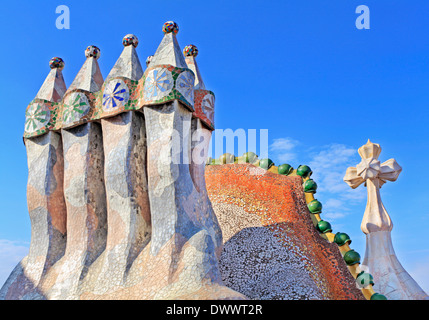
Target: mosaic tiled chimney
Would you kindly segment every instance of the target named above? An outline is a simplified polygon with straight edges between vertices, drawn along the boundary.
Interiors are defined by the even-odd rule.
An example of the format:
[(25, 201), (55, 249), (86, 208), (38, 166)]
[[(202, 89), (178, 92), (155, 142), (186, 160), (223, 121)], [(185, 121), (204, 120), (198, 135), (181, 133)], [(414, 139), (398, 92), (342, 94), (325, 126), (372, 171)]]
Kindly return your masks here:
[(156, 52), (147, 62), (147, 68), (144, 73), (136, 49), (139, 41), (135, 35), (126, 35), (123, 40), (124, 50), (104, 82), (99, 66), (100, 49), (90, 45), (85, 52), (86, 60), (70, 87), (66, 89), (61, 71), (64, 66), (62, 59), (54, 57), (50, 63), (52, 69), (36, 97), (27, 108), (24, 139), (27, 150), (29, 171), (28, 186), (28, 204), (32, 226), (30, 253), (16, 267), (0, 291), (0, 299), (168, 299), (179, 298), (202, 299), (242, 299), (246, 297), (223, 285), (218, 265), (222, 244), (222, 233), (207, 194), (204, 177), (204, 170), (209, 142), (214, 125), (214, 93), (206, 90), (195, 59), (199, 50), (192, 45), (186, 47), (183, 55), (176, 37), (179, 29), (176, 23), (169, 21), (163, 25), (164, 37)]
[(64, 62), (59, 58), (53, 58), (50, 62), (51, 70), (35, 98), (29, 105), (26, 112), (25, 131), (29, 138), (24, 139), (26, 147), (29, 171), (27, 189), (27, 201), (31, 224), (31, 234), (32, 238), (28, 255), (17, 265), (0, 292), (0, 298), (27, 297), (31, 298), (31, 293), (37, 294), (43, 278), (54, 264), (64, 255), (66, 244), (66, 221), (67, 217), (63, 186), (64, 182), (64, 165), (62, 137), (60, 132), (52, 130), (55, 122), (58, 118), (58, 109), (66, 89), (62, 73)]

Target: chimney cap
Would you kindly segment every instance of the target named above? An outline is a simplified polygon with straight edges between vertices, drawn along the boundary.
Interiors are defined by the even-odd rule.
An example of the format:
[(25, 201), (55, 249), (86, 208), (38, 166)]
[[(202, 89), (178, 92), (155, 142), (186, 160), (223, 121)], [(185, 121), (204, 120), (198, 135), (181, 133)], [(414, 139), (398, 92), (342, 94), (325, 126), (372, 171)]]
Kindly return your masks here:
[(63, 69), (65, 64), (63, 59), (59, 57), (53, 57), (49, 62), (50, 67), (51, 69), (55, 69), (57, 68), (61, 70)]
[(132, 45), (136, 48), (138, 45), (139, 41), (137, 37), (133, 34), (128, 34), (123, 38), (122, 43), (125, 47), (128, 46)]
[(171, 32), (176, 35), (178, 33), (179, 29), (179, 27), (176, 22), (172, 21), (168, 21), (166, 22), (165, 22), (162, 29), (164, 33), (164, 34), (171, 33)]
[(196, 57), (198, 54), (198, 49), (195, 45), (191, 44), (184, 47), (183, 54), (186, 56), (191, 56)]
[(100, 56), (100, 49), (97, 47), (93, 45), (91, 45), (87, 47), (85, 51), (85, 55), (87, 58), (91, 57), (95, 57), (93, 58), (98, 59)]

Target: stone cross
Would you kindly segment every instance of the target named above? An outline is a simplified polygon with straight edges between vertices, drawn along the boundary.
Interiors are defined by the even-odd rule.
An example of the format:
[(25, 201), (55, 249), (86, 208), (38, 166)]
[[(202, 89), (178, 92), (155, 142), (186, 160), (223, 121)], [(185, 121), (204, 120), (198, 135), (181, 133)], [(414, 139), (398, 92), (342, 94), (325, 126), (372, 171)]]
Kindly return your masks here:
[(373, 276), (375, 281), (374, 290), (392, 300), (407, 300), (428, 299), (427, 295), (407, 272), (402, 266), (396, 256), (391, 239), (392, 222), (381, 200), (380, 191), (381, 186), (387, 181), (396, 181), (403, 168), (393, 158), (381, 163), (378, 159), (381, 152), (381, 148), (379, 144), (375, 144), (369, 141), (358, 150), (362, 160), (356, 167), (349, 167), (346, 172), (344, 180), (348, 185), (354, 189), (364, 183), (367, 188), (368, 195), (367, 204), (361, 225), (361, 229), (366, 235), (366, 246), (365, 257), (362, 266), (366, 268)]
[(387, 181), (396, 181), (402, 169), (395, 159), (390, 159), (382, 163), (378, 160), (381, 150), (379, 144), (374, 144), (368, 138), (368, 142), (358, 150), (362, 160), (356, 167), (348, 167), (344, 180), (348, 185), (354, 189), (363, 183), (367, 186), (368, 200), (361, 226), (362, 231), (366, 234), (373, 232), (384, 230), (392, 230), (393, 226), (392, 222), (381, 200), (380, 193), (381, 186)]

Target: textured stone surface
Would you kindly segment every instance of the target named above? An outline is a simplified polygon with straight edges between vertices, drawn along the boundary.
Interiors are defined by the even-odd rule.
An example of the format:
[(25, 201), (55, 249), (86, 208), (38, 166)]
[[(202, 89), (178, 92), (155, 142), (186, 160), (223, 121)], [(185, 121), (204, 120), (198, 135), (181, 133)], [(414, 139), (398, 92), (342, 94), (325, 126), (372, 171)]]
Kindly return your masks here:
[(143, 70), (139, 60), (137, 52), (135, 46), (129, 45), (124, 47), (123, 51), (109, 74), (106, 79), (107, 80), (117, 76), (129, 78), (127, 79), (138, 81), (143, 75)]
[(60, 101), (66, 91), (66, 88), (62, 72), (60, 68), (52, 68), (39, 91), (36, 96), (36, 98), (42, 99), (55, 102)]
[[(140, 122), (140, 128), (145, 128), (147, 136), (147, 163), (148, 191), (150, 206), (150, 219), (151, 227), (150, 242), (142, 246), (136, 258), (128, 266), (126, 277), (118, 265), (118, 261), (108, 261), (107, 265), (115, 269), (106, 278), (105, 262), (106, 256), (120, 257), (127, 252), (122, 246), (115, 251), (109, 251), (109, 244), (105, 251), (93, 265), (80, 293), (80, 299), (242, 299), (244, 296), (226, 287), (222, 283), (219, 270), (218, 259), (222, 242), (221, 232), (206, 192), (204, 184), (204, 170), (205, 154), (203, 150), (203, 163), (180, 162), (185, 158), (190, 159), (190, 155), (194, 149), (198, 150), (206, 148), (209, 140), (200, 138), (191, 143), (191, 132), (203, 127), (197, 118), (191, 126), (191, 113), (177, 101), (157, 108), (146, 108), (144, 125), (141, 116), (131, 113), (115, 120), (109, 119), (112, 123), (107, 126), (107, 120), (102, 121), (106, 158), (108, 153), (107, 142), (115, 137), (120, 142), (120, 129), (112, 130), (113, 126), (130, 119), (136, 124)], [(195, 188), (190, 172), (192, 165), (197, 169), (193, 171), (194, 180), (199, 182), (200, 192)], [(115, 182), (122, 182), (128, 174), (122, 171), (120, 176), (114, 177)], [(182, 149), (175, 149), (174, 138), (184, 143)], [(108, 222), (113, 228), (118, 228), (111, 215), (109, 210)], [(122, 222), (131, 216), (124, 205)], [(125, 150), (117, 150), (121, 155), (115, 155), (110, 151), (112, 159), (120, 159)], [(109, 193), (108, 165), (106, 159), (106, 186)], [(204, 129), (199, 133), (206, 138), (210, 136), (210, 130)], [(145, 146), (137, 144), (139, 155), (144, 154)], [(120, 167), (134, 172), (128, 162), (126, 167)], [(132, 244), (132, 237), (128, 237), (124, 243)], [(171, 163), (173, 157), (178, 157), (181, 161)], [(133, 152), (123, 158), (132, 160)], [(124, 185), (116, 191), (124, 190)], [(110, 229), (107, 236), (109, 243)], [(117, 281), (118, 275), (122, 281)], [(135, 185), (140, 186), (142, 181)], [(128, 231), (129, 236), (134, 234)]]
[(357, 287), (336, 245), (321, 238), (314, 227), (307, 208), (300, 177), (291, 177), (274, 174), (248, 164), (206, 166), (206, 180), (208, 193), (224, 236), (224, 247), (220, 261), (220, 267), (225, 285), (253, 299), (365, 299)]
[[(226, 242), (221, 258), (220, 268), (223, 278), (228, 286), (242, 293), (251, 299), (324, 299), (323, 295), (306, 269), (306, 265), (302, 260), (303, 252), (298, 251), (299, 256), (291, 252), (277, 240), (276, 233), (267, 228), (261, 226), (245, 228), (235, 234)], [(240, 207), (234, 208), (229, 207), (226, 212), (237, 212)], [(283, 237), (286, 242), (292, 241), (285, 234)]]
[(194, 72), (195, 78), (195, 90), (200, 89), (206, 89), (204, 83), (199, 69), (195, 58), (196, 56), (189, 55), (191, 56), (185, 56), (185, 61), (189, 69), (190, 69)]
[(107, 204), (109, 225), (106, 250), (100, 260), (103, 260), (102, 267), (99, 271), (97, 283), (94, 290), (101, 293), (108, 291), (112, 287), (120, 285), (125, 281), (129, 269), (136, 258), (148, 243), (151, 237), (151, 223), (147, 184), (146, 165), (146, 143), (144, 117), (140, 114), (132, 111), (110, 118), (103, 119), (102, 123), (105, 155), (106, 160), (105, 169)]
[(97, 58), (92, 56), (88, 56), (83, 65), (72, 83), (68, 89), (68, 91), (77, 90), (77, 89), (84, 90), (90, 92), (95, 92), (100, 90), (103, 83), (103, 79), (98, 63)]
[(158, 47), (156, 52), (152, 58), (150, 64), (148, 65), (148, 69), (157, 65), (165, 65), (167, 64), (181, 68), (187, 68), (187, 63), (186, 65), (185, 59), (181, 51), (175, 34), (171, 32), (165, 34), (162, 41)]
[[(171, 238), (174, 233), (178, 233), (188, 239), (203, 227), (207, 229), (212, 237), (215, 248), (221, 246), (221, 236), (217, 233), (215, 218), (210, 212), (209, 206), (194, 187), (189, 168), (191, 157), (191, 113), (178, 102), (172, 102), (161, 107), (144, 109), (147, 127), (148, 149), (148, 173), (149, 195), (152, 213), (152, 251), (154, 255), (164, 243)], [(155, 216), (154, 209), (159, 212)]]
[(66, 244), (66, 210), (63, 191), (63, 172), (64, 166), (61, 134), (50, 132), (41, 136), (25, 140), (27, 151), (29, 173), (27, 189), (27, 201), (31, 224), (31, 240), (29, 253), (15, 268), (0, 291), (0, 299), (30, 299), (34, 296), (39, 296), (37, 287), (51, 266), (63, 256)]
[(88, 123), (75, 128), (62, 130), (64, 150), (64, 192), (67, 209), (67, 244), (65, 254), (49, 272), (45, 279), (42, 287), (45, 294), (49, 299), (69, 299), (76, 298), (76, 291), (82, 281), (85, 277), (91, 265), (104, 250), (107, 228), (105, 191), (103, 174), (104, 160), (102, 134), (100, 125), (96, 123)]
[(390, 231), (380, 231), (376, 232), (372, 232), (366, 235), (366, 246), (365, 257), (363, 263), (374, 278), (374, 291), (383, 294), (390, 300), (429, 300), (428, 296), (402, 266), (395, 253), (392, 242)]

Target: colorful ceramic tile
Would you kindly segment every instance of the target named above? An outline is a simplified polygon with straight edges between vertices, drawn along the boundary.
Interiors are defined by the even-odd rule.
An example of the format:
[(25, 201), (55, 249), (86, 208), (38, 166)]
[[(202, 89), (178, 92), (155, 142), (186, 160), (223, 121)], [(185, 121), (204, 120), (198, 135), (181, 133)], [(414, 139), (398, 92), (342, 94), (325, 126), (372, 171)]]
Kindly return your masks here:
[(71, 128), (90, 121), (93, 114), (97, 99), (97, 93), (93, 93), (82, 90), (74, 90), (66, 93), (63, 99), (62, 103), (59, 104), (58, 108), (58, 112), (59, 116), (53, 129), (58, 130), (65, 128)]
[(87, 58), (91, 57), (95, 57), (93, 58), (98, 59), (100, 56), (100, 49), (97, 47), (93, 45), (89, 46), (88, 46), (85, 51), (85, 55)]
[(198, 49), (195, 45), (191, 44), (184, 47), (183, 53), (185, 57), (190, 56), (196, 57), (198, 54)]
[(174, 81), (171, 72), (166, 68), (154, 68), (147, 73), (146, 79), (144, 87), (144, 98), (146, 101), (157, 100), (161, 99), (168, 95), (171, 91), (174, 85)]
[(211, 123), (214, 123), (214, 108), (215, 98), (213, 94), (209, 93), (207, 93), (203, 98), (201, 106), (204, 113), (208, 119)]
[(137, 47), (139, 42), (137, 37), (135, 35), (131, 34), (127, 34), (123, 39), (122, 43), (123, 43), (124, 46), (134, 45), (132, 46)]
[(54, 130), (58, 117), (58, 110), (61, 104), (54, 102), (37, 98), (36, 98), (28, 105), (26, 112), (26, 118), (24, 130), (24, 138), (29, 138), (39, 136), (44, 134), (50, 130)]
[(192, 104), (194, 103), (194, 82), (195, 78), (193, 72), (185, 70), (185, 71), (181, 73), (178, 77), (176, 81), (176, 88), (185, 98), (188, 101)]
[(49, 106), (44, 103), (40, 102), (34, 102), (29, 105), (26, 111), (25, 132), (28, 136), (44, 130), (45, 128), (47, 131), (50, 120), (50, 115), (51, 117)]
[(197, 89), (195, 92), (195, 97), (194, 106), (195, 110), (193, 116), (200, 119), (209, 129), (214, 130), (214, 112), (215, 96), (213, 92), (208, 90)]
[(51, 69), (53, 69), (57, 68), (61, 70), (64, 68), (65, 64), (62, 58), (58, 57), (54, 57), (50, 60), (49, 64)]
[(88, 100), (85, 94), (81, 92), (71, 92), (66, 98), (63, 105), (62, 114), (62, 119), (63, 127), (67, 127), (69, 125), (79, 121), (89, 113), (90, 107)]
[(139, 103), (140, 107), (164, 103), (168, 101), (177, 100), (181, 101), (190, 111), (194, 111), (193, 107), (194, 103), (193, 90), (194, 75), (191, 69), (183, 68), (178, 68), (171, 65), (160, 65), (147, 69), (141, 81), (143, 84), (143, 90), (141, 93), (141, 100)]
[(169, 33), (173, 32), (171, 33), (177, 34), (179, 30), (179, 26), (173, 21), (169, 21), (165, 23), (164, 24), (162, 29), (165, 34)]
[(138, 81), (134, 81), (124, 77), (117, 77), (108, 80), (103, 86), (102, 90), (95, 94), (96, 98), (93, 115), (92, 115), (90, 120), (96, 120), (122, 113), (127, 111), (140, 109), (140, 105), (139, 101), (141, 95), (140, 91), (142, 90)]
[(103, 95), (103, 99), (102, 103), (103, 107), (103, 110), (110, 111), (118, 107), (122, 107), (128, 102), (129, 98), (129, 89), (123, 80), (119, 79), (112, 79), (107, 85), (104, 90)]

